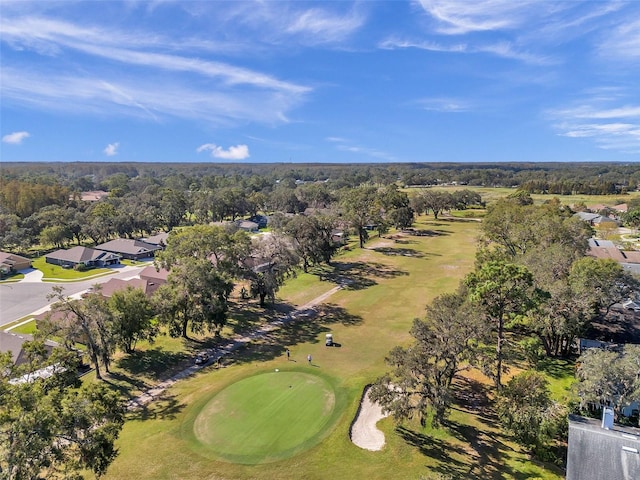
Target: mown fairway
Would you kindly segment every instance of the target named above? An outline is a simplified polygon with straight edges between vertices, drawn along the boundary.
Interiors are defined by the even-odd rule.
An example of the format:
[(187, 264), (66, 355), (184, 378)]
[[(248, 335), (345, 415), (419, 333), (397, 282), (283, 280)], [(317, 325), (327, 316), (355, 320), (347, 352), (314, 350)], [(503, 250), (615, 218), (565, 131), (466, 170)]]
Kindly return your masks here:
[[(423, 316), (425, 306), (438, 294), (454, 290), (462, 277), (472, 269), (479, 223), (474, 221), (436, 221), (423, 216), (415, 227), (425, 231), (423, 236), (372, 239), (364, 249), (353, 248), (335, 259), (331, 267), (295, 278), (281, 291), (282, 302), (299, 306), (342, 281), (350, 285), (329, 298), (314, 320), (305, 320), (275, 332), (236, 355), (225, 369), (208, 368), (189, 379), (179, 382), (146, 410), (131, 415), (118, 442), (120, 454), (108, 471), (107, 478), (170, 479), (368, 479), (415, 479), (431, 473), (453, 473), (469, 479), (530, 478), (560, 479), (562, 475), (534, 463), (495, 426), (495, 420), (486, 412), (460, 404), (455, 407), (448, 429), (432, 430), (411, 422), (398, 428), (390, 417), (377, 424), (386, 435), (386, 446), (378, 452), (362, 450), (351, 443), (348, 433), (364, 387), (385, 371), (384, 357), (392, 347), (410, 342), (409, 329), (414, 318)], [(214, 413), (217, 396), (248, 379), (275, 375), (274, 368), (320, 376), (331, 385), (336, 398), (334, 409), (335, 421), (329, 420), (327, 428), (295, 455), (288, 458), (259, 465), (235, 464), (229, 455), (252, 455), (247, 434), (243, 429), (233, 427), (230, 422), (210, 422), (205, 429), (213, 442), (207, 447), (194, 431), (194, 424), (209, 417), (207, 409)], [(461, 394), (488, 395), (482, 376), (477, 372), (469, 381), (460, 383)], [(331, 331), (341, 348), (324, 347), (324, 335)], [(298, 412), (281, 411), (293, 423)], [(287, 346), (291, 351), (291, 362), (287, 362), (284, 351)], [(306, 354), (312, 354), (314, 366), (307, 365)], [(227, 460), (220, 460), (222, 447)]]

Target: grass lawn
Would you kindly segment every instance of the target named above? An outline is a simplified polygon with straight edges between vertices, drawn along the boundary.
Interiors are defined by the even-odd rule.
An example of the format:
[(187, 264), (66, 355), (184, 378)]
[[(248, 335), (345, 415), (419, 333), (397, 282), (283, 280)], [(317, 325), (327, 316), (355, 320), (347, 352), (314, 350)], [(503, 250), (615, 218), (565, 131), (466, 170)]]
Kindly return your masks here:
[(20, 273), (17, 273), (0, 280), (0, 283), (11, 283), (20, 281), (20, 280), (24, 279), (24, 274)]
[[(563, 205), (572, 205), (583, 202), (588, 206), (597, 204), (614, 205), (620, 200), (625, 203), (640, 196), (640, 192), (630, 192), (626, 194), (614, 195), (585, 195), (581, 194), (575, 195), (556, 195), (550, 194), (546, 195), (538, 194), (532, 194), (531, 196), (535, 204), (540, 204), (557, 197)], [(507, 188), (478, 187), (472, 186), (452, 186), (450, 187), (429, 187), (438, 190), (453, 191), (465, 189), (471, 190), (479, 193), (485, 202), (490, 203), (506, 196), (514, 193), (517, 189)], [(408, 192), (420, 190), (412, 188)]]
[(46, 263), (45, 256), (33, 260), (32, 263), (33, 268), (35, 268), (43, 272), (43, 280), (63, 280), (70, 281), (77, 280), (81, 280), (108, 274), (113, 272), (113, 270), (106, 268), (95, 268), (82, 272), (71, 269), (66, 269), (59, 266)]
[(215, 395), (199, 412), (193, 422), (194, 441), (204, 455), (216, 455), (225, 460), (236, 463), (257, 464), (282, 460), (309, 448), (322, 439), (324, 431), (336, 420), (336, 396), (331, 384), (320, 376), (305, 371), (279, 370), (251, 376), (231, 385)]
[(37, 330), (36, 324), (35, 320), (34, 320), (29, 321), (29, 322), (19, 326), (10, 330), (11, 333), (20, 334), (34, 334)]
[[(349, 285), (327, 299), (315, 318), (287, 326), (225, 359), (225, 369), (207, 367), (188, 379), (178, 382), (145, 409), (131, 414), (117, 443), (120, 453), (105, 478), (174, 479), (178, 478), (237, 479), (413, 479), (432, 473), (455, 473), (470, 479), (561, 479), (563, 474), (556, 469), (537, 464), (497, 429), (488, 409), (474, 409), (465, 404), (457, 405), (448, 425), (438, 430), (412, 423), (397, 425), (389, 417), (377, 424), (385, 433), (386, 445), (380, 452), (361, 450), (350, 441), (348, 431), (357, 411), (363, 388), (386, 370), (384, 358), (392, 347), (410, 342), (409, 329), (414, 318), (423, 316), (426, 305), (440, 293), (453, 291), (462, 277), (472, 269), (479, 223), (467, 221), (435, 221), (429, 217), (422, 217), (416, 227), (427, 232), (424, 236), (395, 236), (371, 239), (364, 249), (355, 248), (338, 256), (330, 267), (322, 270), (322, 281), (310, 274), (293, 278), (279, 293), (284, 309), (303, 304), (339, 283)], [(258, 376), (268, 378), (277, 369), (322, 376), (336, 394), (335, 421), (325, 430), (317, 430), (322, 437), (307, 444), (298, 434), (294, 434), (307, 450), (291, 457), (259, 465), (249, 465), (222, 459), (224, 444), (219, 438), (205, 446), (218, 427), (226, 433), (226, 443), (250, 447), (249, 440), (243, 437), (246, 427), (236, 429), (229, 423), (214, 421), (217, 401), (231, 402), (225, 393), (235, 389), (252, 390), (244, 381)], [(120, 385), (123, 390), (141, 387), (134, 382), (157, 383), (161, 370), (154, 374), (151, 360), (146, 364), (142, 356), (127, 364), (125, 356), (118, 360), (117, 375), (127, 375), (128, 381)], [(232, 320), (224, 335), (267, 320), (274, 313), (258, 309), (253, 303), (236, 301), (231, 312)], [(460, 383), (461, 397), (467, 391), (484, 401), (490, 397), (485, 378), (478, 374)], [(184, 353), (174, 339), (161, 339), (155, 345), (143, 348), (158, 349), (157, 359), (171, 359)], [(340, 348), (324, 347), (324, 335), (332, 332)], [(272, 453), (271, 447), (264, 447), (248, 454), (255, 459)], [(244, 455), (246, 451), (238, 446), (226, 455)], [(193, 426), (200, 422), (208, 423), (204, 434)], [(312, 354), (314, 366), (306, 365), (307, 354)], [(291, 350), (291, 361), (287, 363), (284, 348)], [(296, 413), (287, 409), (287, 417), (294, 420)], [(302, 423), (311, 426), (314, 422), (308, 419)]]

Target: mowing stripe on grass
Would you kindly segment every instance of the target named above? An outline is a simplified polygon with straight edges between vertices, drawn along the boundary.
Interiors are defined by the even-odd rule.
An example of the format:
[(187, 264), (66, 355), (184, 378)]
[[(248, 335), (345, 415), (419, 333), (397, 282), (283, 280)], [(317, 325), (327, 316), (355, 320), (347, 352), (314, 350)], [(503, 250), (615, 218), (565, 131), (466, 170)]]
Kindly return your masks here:
[(322, 377), (302, 372), (274, 372), (252, 376), (231, 385), (212, 398), (203, 408), (196, 418), (193, 427), (196, 438), (218, 455), (228, 461), (253, 464), (273, 461), (295, 454), (328, 425), (332, 416), (336, 401), (333, 389)]

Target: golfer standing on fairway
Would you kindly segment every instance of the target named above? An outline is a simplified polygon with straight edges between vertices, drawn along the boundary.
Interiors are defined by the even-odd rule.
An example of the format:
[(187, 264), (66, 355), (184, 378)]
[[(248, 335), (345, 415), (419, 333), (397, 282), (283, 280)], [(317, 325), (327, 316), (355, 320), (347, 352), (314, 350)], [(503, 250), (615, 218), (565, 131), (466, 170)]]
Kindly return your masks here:
[(312, 359), (312, 357), (310, 353), (307, 357), (309, 365), (310, 363), (311, 365)]

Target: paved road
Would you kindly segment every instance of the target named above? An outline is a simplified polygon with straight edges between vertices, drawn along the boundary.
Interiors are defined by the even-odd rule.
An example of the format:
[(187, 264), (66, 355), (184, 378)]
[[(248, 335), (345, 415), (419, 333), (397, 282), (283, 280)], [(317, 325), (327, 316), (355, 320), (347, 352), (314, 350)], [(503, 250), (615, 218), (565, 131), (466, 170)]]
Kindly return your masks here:
[(64, 282), (58, 283), (31, 281), (27, 278), (20, 282), (0, 284), (0, 328), (5, 324), (9, 323), (47, 307), (50, 303), (47, 299), (47, 295), (51, 293), (55, 285), (60, 285), (64, 287), (64, 292), (69, 296), (86, 290), (97, 283), (103, 283), (112, 278), (126, 279), (136, 277), (146, 265), (138, 267), (122, 266), (113, 269), (115, 273), (91, 279), (75, 282)]

